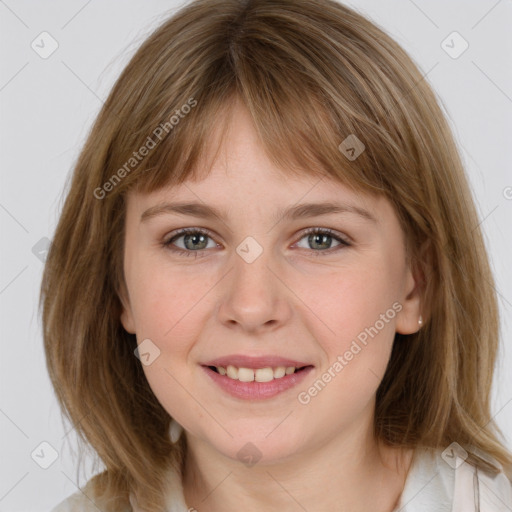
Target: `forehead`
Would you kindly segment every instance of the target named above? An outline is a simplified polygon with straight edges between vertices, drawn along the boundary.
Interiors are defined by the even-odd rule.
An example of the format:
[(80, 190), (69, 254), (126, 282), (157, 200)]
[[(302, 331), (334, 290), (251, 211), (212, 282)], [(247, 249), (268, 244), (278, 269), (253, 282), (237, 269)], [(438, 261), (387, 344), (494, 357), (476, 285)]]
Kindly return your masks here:
[(196, 167), (197, 171), (182, 183), (165, 185), (149, 193), (131, 191), (127, 198), (127, 221), (139, 223), (160, 213), (175, 213), (224, 222), (260, 219), (273, 225), (282, 220), (304, 219), (331, 213), (352, 213), (351, 218), (357, 221), (370, 221), (377, 225), (396, 224), (397, 219), (393, 206), (383, 194), (370, 193), (332, 176), (318, 167), (303, 168), (277, 166), (267, 154), (248, 110), (243, 103), (237, 100), (226, 111), (210, 135), (206, 149)]
[(378, 197), (357, 190), (325, 173), (319, 168), (280, 168), (268, 157), (255, 128), (249, 112), (239, 100), (227, 111), (227, 115), (211, 134), (208, 146), (197, 168), (198, 172), (195, 178), (191, 178), (180, 184), (170, 184), (150, 193), (137, 193), (133, 191), (128, 194), (128, 202), (133, 204), (134, 198), (141, 207), (149, 204), (172, 200), (202, 202), (225, 207), (229, 205), (256, 208), (260, 206), (266, 208), (270, 205), (291, 205), (306, 202), (340, 202), (365, 204), (368, 208), (380, 201)]

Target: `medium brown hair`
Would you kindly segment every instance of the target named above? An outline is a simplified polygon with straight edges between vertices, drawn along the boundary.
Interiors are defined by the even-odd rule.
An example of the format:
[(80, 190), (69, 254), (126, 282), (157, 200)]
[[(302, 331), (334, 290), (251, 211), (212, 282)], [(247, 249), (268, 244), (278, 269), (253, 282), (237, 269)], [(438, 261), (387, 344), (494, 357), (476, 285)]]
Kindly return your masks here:
[[(454, 140), (434, 92), (406, 52), (378, 27), (350, 8), (329, 0), (197, 0), (178, 11), (145, 41), (121, 74), (97, 118), (78, 159), (46, 263), (41, 290), (45, 348), (48, 368), (60, 405), (83, 441), (92, 446), (107, 469), (93, 480), (112, 510), (124, 503), (131, 489), (146, 512), (161, 511), (165, 471), (170, 459), (181, 462), (186, 453), (185, 441), (173, 446), (168, 439), (169, 416), (150, 389), (139, 360), (134, 356), (137, 338), (123, 329), (120, 318), (125, 287), (123, 272), (123, 250), (126, 196), (131, 189), (150, 193), (166, 185), (201, 178), (199, 163), (212, 145), (211, 135), (237, 98), (247, 107), (270, 159), (286, 173), (326, 175), (358, 190), (385, 196), (391, 201), (406, 235), (409, 261), (423, 277), (423, 327), (413, 335), (396, 334), (389, 365), (377, 392), (374, 435), (392, 446), (411, 447), (422, 445), (444, 449), (454, 441), (470, 452), (468, 462), (493, 470), (493, 463), (484, 460), (487, 453), (512, 474), (512, 456), (506, 449), (490, 411), (490, 393), (499, 342), (499, 324), (496, 294), (474, 202)], [(365, 145), (365, 150), (353, 161), (338, 146), (352, 133)]]

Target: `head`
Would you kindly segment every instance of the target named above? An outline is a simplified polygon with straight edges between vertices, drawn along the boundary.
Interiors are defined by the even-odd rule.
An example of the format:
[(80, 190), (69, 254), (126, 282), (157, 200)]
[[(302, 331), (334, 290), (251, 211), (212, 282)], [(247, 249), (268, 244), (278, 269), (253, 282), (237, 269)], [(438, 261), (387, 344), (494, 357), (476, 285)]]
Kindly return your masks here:
[[(270, 162), (255, 130), (250, 113), (238, 98), (232, 100), (222, 143), (216, 144), (216, 157), (203, 178), (165, 187), (146, 193), (132, 191), (127, 195), (123, 261), (125, 290), (121, 320), (126, 331), (136, 336), (143, 352), (151, 356), (143, 367), (150, 386), (161, 404), (190, 433), (236, 461), (239, 450), (249, 442), (261, 452), (260, 464), (310, 452), (336, 435), (347, 438), (367, 428), (372, 435), (375, 395), (386, 369), (396, 331), (406, 336), (418, 332), (423, 278), (409, 263), (403, 230), (390, 202), (382, 195), (361, 192), (326, 174), (321, 176), (304, 173), (292, 176)], [(234, 355), (286, 357), (314, 368), (295, 392), (282, 393), (271, 400), (242, 401), (222, 393), (205, 371), (217, 358)], [(307, 389), (336, 363), (344, 367), (320, 395)], [(203, 217), (182, 205), (192, 203), (216, 209), (218, 218)], [(293, 409), (294, 415), (278, 429), (274, 429), (285, 411)], [(307, 234), (318, 225), (333, 232), (326, 235)], [(314, 217), (306, 216), (306, 205), (321, 204), (324, 212), (317, 205)], [(343, 356), (351, 348), (358, 357), (344, 361)], [(281, 212), (291, 208), (303, 213), (292, 217)], [(337, 205), (340, 210), (328, 213), (325, 204)], [(179, 231), (184, 227), (193, 231), (187, 235)], [(247, 366), (230, 360), (236, 366)]]
[[(492, 278), (472, 198), (456, 147), (435, 95), (407, 54), (375, 25), (343, 5), (329, 1), (200, 1), (190, 3), (155, 31), (141, 47), (120, 76), (97, 119), (80, 156), (48, 256), (42, 290), (45, 347), (50, 375), (64, 410), (84, 439), (94, 447), (107, 469), (100, 479), (108, 496), (134, 488), (146, 510), (157, 510), (163, 472), (170, 459), (181, 461), (186, 452), (186, 436), (174, 447), (166, 434), (172, 416), (191, 434), (231, 459), (247, 441), (259, 447), (263, 464), (313, 450), (316, 444), (342, 430), (349, 434), (352, 421), (371, 410), (373, 436), (388, 445), (446, 447), (454, 440), (467, 449), (474, 464), (485, 464), (477, 454), (486, 451), (504, 465), (512, 463), (490, 415), (489, 398), (498, 341), (498, 317)], [(271, 406), (251, 403), (242, 412), (227, 398), (216, 402), (202, 365), (227, 354), (275, 354), (307, 362), (320, 378), (356, 341), (360, 349), (320, 393), (306, 392), (294, 402), (294, 415), (271, 436), (264, 437), (282, 415), (283, 399), (278, 396)], [(202, 253), (187, 258), (175, 232), (181, 227), (199, 227), (208, 232)], [(207, 219), (161, 212), (164, 202), (207, 204), (223, 215)], [(306, 203), (329, 203), (351, 207), (314, 217), (284, 215), (284, 210)], [(148, 339), (159, 350), (158, 358), (146, 366), (133, 354), (138, 344)], [(211, 416), (224, 418), (222, 429), (190, 396), (211, 403)], [(332, 229), (327, 238), (308, 238), (305, 227)], [(248, 241), (251, 258), (243, 258), (239, 247)], [(362, 342), (360, 334), (373, 327), (372, 335)]]

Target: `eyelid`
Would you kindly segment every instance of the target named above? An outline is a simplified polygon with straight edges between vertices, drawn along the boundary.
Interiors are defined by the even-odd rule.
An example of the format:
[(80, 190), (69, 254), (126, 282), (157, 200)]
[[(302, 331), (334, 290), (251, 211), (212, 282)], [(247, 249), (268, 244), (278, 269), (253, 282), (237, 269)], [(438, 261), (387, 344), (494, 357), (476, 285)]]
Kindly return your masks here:
[[(339, 241), (340, 245), (329, 249), (319, 251), (304, 249), (316, 255), (331, 254), (344, 247), (350, 247), (353, 243), (352, 238), (333, 229), (317, 226), (303, 229), (297, 236), (297, 240), (293, 243), (296, 245), (303, 238), (307, 235), (313, 233), (325, 234)], [(172, 247), (171, 241), (189, 233), (199, 233), (207, 235), (210, 239), (217, 243), (215, 234), (207, 228), (197, 227), (188, 227), (186, 228), (181, 228), (172, 232), (164, 238), (162, 245), (173, 252), (180, 254), (184, 254), (188, 256), (193, 254), (197, 255), (205, 256), (207, 252), (205, 249), (194, 251), (189, 251), (176, 247)]]
[(214, 239), (218, 236), (207, 228), (199, 227), (186, 227), (184, 228), (180, 228), (173, 231), (163, 238), (168, 241), (178, 236), (189, 233), (197, 233), (197, 232), (205, 234), (209, 236), (210, 238)]
[[(340, 239), (346, 243), (353, 243), (353, 240), (348, 235), (339, 232), (330, 228), (323, 228), (318, 226), (314, 227), (306, 228), (299, 233), (297, 242), (306, 235), (312, 233), (320, 232), (322, 233), (326, 233), (336, 238)], [(208, 235), (212, 240), (216, 240), (216, 234), (206, 228), (198, 227), (188, 227), (186, 228), (181, 228), (172, 232), (168, 236), (164, 237), (165, 239), (165, 243), (167, 243), (174, 238), (187, 233), (192, 232), (192, 233), (201, 232)]]
[(298, 241), (308, 234), (313, 233), (317, 233), (327, 234), (332, 237), (337, 239), (348, 246), (354, 243), (353, 239), (349, 236), (343, 233), (337, 231), (331, 228), (313, 227), (311, 228), (307, 228), (301, 232)]

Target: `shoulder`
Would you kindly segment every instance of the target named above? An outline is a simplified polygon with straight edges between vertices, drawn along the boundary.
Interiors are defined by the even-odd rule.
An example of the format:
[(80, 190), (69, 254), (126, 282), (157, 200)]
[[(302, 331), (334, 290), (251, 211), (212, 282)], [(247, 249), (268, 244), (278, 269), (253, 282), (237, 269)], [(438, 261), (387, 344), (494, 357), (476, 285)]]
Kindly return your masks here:
[(53, 508), (50, 512), (97, 512), (98, 510), (97, 506), (95, 505), (94, 500), (85, 495), (80, 491), (78, 491), (62, 501)]
[[(497, 474), (492, 474), (479, 470), (477, 471), (478, 479), (478, 485), (475, 491), (479, 497), (482, 510), (508, 511), (512, 510), (512, 481), (505, 475), (503, 471)], [(487, 507), (494, 507), (492, 508), (485, 508)]]
[[(512, 483), (502, 470), (497, 475), (471, 465), (458, 455), (456, 451), (419, 447), (415, 453), (397, 510), (401, 512), (427, 512), (431, 510), (442, 512), (448, 512), (464, 510), (476, 510), (498, 512), (512, 510)], [(500, 466), (495, 460), (487, 456), (485, 458)]]
[[(94, 479), (90, 479), (84, 487), (66, 498), (55, 506), (50, 512), (97, 512), (101, 509), (101, 512), (108, 512), (103, 503), (101, 504), (94, 491), (93, 482)], [(131, 508), (127, 508), (125, 512), (132, 512)]]
[[(101, 476), (101, 474), (90, 479), (84, 487), (68, 497), (54, 507), (50, 512), (110, 512), (111, 509), (102, 502), (95, 491), (95, 484)], [(164, 501), (166, 508), (169, 512), (188, 512), (189, 509), (185, 502), (181, 477), (181, 467), (176, 461), (172, 460), (167, 469), (166, 479), (167, 483)], [(138, 504), (134, 493), (130, 492), (128, 498), (129, 503), (121, 512), (143, 512)], [(118, 499), (115, 504), (116, 506), (116, 512), (121, 510), (121, 506)]]
[(453, 483), (452, 493), (453, 497), (453, 510), (472, 510), (472, 509), (495, 512), (508, 511), (512, 509), (512, 482), (504, 472), (500, 463), (489, 455), (475, 450), (481, 457), (499, 468), (499, 472), (495, 473), (469, 463), (464, 457), (458, 455), (456, 450), (436, 451), (437, 464), (443, 476), (452, 475), (451, 479)]

